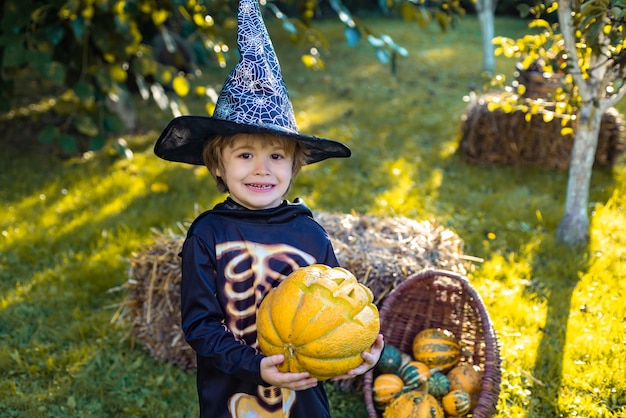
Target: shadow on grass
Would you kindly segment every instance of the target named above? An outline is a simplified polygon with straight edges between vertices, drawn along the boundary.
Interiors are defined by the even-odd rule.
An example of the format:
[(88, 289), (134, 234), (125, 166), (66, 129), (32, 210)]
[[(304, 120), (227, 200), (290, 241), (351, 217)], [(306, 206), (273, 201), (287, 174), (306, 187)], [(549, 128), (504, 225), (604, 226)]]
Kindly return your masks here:
[[(540, 407), (533, 413), (541, 413), (545, 416), (558, 416), (558, 409), (556, 405), (562, 385), (563, 371), (563, 356), (565, 352), (572, 297), (574, 291), (579, 282), (579, 277), (587, 271), (589, 264), (587, 255), (589, 248), (581, 247), (573, 249), (553, 240), (547, 240), (537, 250), (537, 254), (532, 270), (532, 280), (527, 292), (536, 292), (541, 299), (545, 298), (547, 306), (545, 324), (540, 328), (541, 334), (540, 342), (537, 348), (536, 359), (531, 375), (540, 382), (541, 386), (536, 385), (531, 396), (531, 403)], [(551, 261), (555, 256), (567, 261), (559, 261), (560, 267), (557, 271), (551, 267)]]

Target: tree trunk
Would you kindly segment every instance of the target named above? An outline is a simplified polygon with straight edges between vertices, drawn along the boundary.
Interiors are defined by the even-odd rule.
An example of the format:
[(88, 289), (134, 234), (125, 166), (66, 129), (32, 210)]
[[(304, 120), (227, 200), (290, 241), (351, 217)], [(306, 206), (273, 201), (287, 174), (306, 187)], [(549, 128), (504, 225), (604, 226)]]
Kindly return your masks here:
[(493, 74), (495, 68), (494, 47), (493, 43), (494, 33), (494, 12), (497, 0), (478, 0), (476, 3), (476, 8), (481, 28), (483, 51), (483, 71)]
[(583, 104), (578, 115), (578, 124), (571, 154), (564, 215), (560, 222), (556, 233), (557, 237), (566, 243), (573, 246), (585, 243), (589, 240), (589, 229), (590, 223), (587, 208), (592, 170), (595, 157), (603, 109), (594, 106), (593, 102), (589, 101)]

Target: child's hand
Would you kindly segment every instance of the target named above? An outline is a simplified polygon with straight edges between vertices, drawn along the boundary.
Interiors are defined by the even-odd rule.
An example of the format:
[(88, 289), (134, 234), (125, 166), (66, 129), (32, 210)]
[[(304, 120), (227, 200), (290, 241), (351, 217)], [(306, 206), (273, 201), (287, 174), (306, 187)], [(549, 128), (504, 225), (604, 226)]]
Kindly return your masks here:
[(341, 380), (346, 379), (353, 378), (356, 376), (364, 374), (375, 366), (379, 360), (383, 350), (384, 346), (384, 342), (383, 335), (379, 334), (376, 339), (369, 352), (363, 352), (362, 355), (364, 361), (360, 365), (343, 375), (332, 378), (333, 381)]
[(289, 389), (298, 391), (312, 388), (316, 386), (319, 381), (315, 378), (310, 378), (308, 372), (290, 373), (284, 373), (278, 370), (277, 365), (284, 361), (284, 355), (280, 354), (278, 355), (266, 357), (261, 360), (260, 369), (262, 379), (267, 383), (277, 387)]

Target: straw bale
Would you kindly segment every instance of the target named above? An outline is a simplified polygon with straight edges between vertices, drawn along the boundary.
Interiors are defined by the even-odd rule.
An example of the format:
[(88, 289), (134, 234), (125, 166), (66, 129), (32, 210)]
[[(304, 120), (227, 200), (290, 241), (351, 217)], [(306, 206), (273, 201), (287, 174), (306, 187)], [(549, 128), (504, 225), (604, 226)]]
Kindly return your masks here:
[[(386, 295), (400, 283), (413, 274), (427, 268), (438, 268), (464, 274), (476, 259), (463, 255), (463, 242), (456, 234), (433, 221), (417, 221), (400, 217), (387, 218), (352, 214), (333, 214), (320, 212), (313, 215), (328, 232), (340, 263), (373, 291), (376, 304), (380, 306)], [(176, 365), (185, 370), (193, 370), (196, 366), (195, 355), (184, 339), (180, 324), (180, 289), (181, 271), (179, 254), (185, 235), (155, 231), (155, 242), (131, 257), (128, 279), (124, 286), (128, 292), (115, 317), (114, 322), (130, 324), (129, 335), (141, 344), (156, 359)], [(349, 382), (340, 385), (342, 389), (349, 389), (354, 383)]]
[(429, 268), (445, 269), (465, 275), (468, 258), (463, 255), (463, 242), (457, 235), (434, 221), (418, 221), (402, 217), (377, 217), (368, 215), (316, 213), (315, 217), (328, 231), (340, 265), (353, 273), (358, 280), (372, 290), (377, 305), (381, 304), (387, 294), (406, 278), (419, 271)]
[[(505, 113), (499, 109), (493, 111), (489, 110), (487, 96), (483, 96), (469, 105), (462, 119), (461, 139), (459, 147), (459, 151), (467, 162), (479, 165), (490, 165), (539, 166), (558, 169), (568, 169), (574, 137), (570, 134), (562, 135), (562, 117), (558, 116), (546, 123), (541, 114), (532, 115), (530, 121), (526, 121), (526, 113), (520, 110)], [(610, 108), (603, 114), (594, 163), (596, 167), (611, 167), (625, 148), (623, 137), (624, 125), (623, 118), (616, 109)], [(569, 125), (575, 130), (576, 122)]]

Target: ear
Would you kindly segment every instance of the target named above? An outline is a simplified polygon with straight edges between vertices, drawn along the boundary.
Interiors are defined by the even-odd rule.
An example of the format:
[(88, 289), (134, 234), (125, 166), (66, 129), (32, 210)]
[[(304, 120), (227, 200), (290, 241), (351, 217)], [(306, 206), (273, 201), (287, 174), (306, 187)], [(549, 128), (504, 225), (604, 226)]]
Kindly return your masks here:
[(215, 177), (220, 177), (222, 176), (221, 171), (219, 167), (215, 167), (213, 170), (213, 175), (214, 173)]

